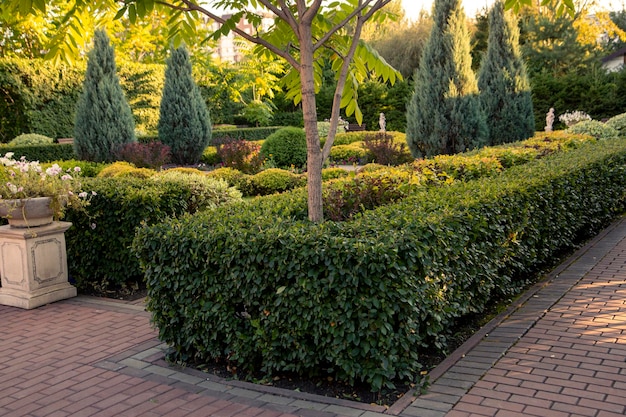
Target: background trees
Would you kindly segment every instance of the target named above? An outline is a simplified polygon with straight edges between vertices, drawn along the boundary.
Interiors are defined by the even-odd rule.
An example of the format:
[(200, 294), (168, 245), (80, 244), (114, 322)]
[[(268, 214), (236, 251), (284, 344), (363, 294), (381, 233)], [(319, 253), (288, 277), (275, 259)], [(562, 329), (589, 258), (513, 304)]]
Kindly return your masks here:
[(504, 13), (504, 6), (502, 1), (497, 1), (489, 13), (489, 38), (487, 52), (482, 61), (480, 69), (478, 83), (482, 107), (485, 112), (489, 135), (489, 144), (493, 145), (522, 140), (534, 136), (535, 126), (530, 85), (519, 48), (519, 33), (516, 20), (508, 13)]
[(134, 130), (134, 120), (129, 106), (120, 85), (117, 74), (113, 48), (110, 45), (108, 37), (102, 29), (95, 32), (93, 49), (89, 54), (89, 60), (82, 92), (77, 105), (74, 135), (74, 148), (77, 156), (81, 159), (99, 162), (113, 160), (112, 152), (117, 145), (136, 141)]
[(433, 28), (421, 59), (419, 68), (415, 76), (415, 90), (407, 109), (407, 142), (414, 157), (426, 156), (438, 154), (452, 154), (483, 145), (488, 140), (484, 114), (479, 103), (477, 81), (471, 67), (470, 39), (461, 5), (459, 0), (442, 0), (435, 3)]

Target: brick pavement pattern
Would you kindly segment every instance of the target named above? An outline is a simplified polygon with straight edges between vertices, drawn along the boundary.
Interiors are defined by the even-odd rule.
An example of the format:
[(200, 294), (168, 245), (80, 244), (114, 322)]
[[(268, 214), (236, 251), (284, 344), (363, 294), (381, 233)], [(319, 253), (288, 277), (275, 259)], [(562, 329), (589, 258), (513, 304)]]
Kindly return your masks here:
[(80, 296), (28, 311), (0, 305), (0, 417), (126, 416), (157, 417), (253, 416), (260, 417), (379, 417), (398, 415), (402, 417), (537, 416), (546, 417), (577, 416), (604, 417), (626, 415), (626, 220), (622, 218), (560, 266), (544, 281), (526, 293), (516, 305), (484, 328), (431, 373), (433, 382), (426, 394), (415, 397), (410, 393), (388, 408), (255, 385), (238, 381), (226, 381), (198, 371), (168, 365), (163, 359), (165, 347), (158, 339), (141, 302), (127, 303)]

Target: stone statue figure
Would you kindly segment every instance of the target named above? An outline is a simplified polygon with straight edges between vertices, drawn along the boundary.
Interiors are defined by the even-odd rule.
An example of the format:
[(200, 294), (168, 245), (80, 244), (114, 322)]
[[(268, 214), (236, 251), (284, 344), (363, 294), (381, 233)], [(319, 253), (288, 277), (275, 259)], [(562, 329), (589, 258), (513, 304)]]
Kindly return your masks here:
[(386, 132), (386, 121), (385, 114), (381, 112), (379, 117), (379, 121), (380, 131), (382, 132)]
[(555, 117), (554, 112), (554, 108), (550, 108), (549, 112), (547, 113), (546, 120), (546, 124), (545, 131), (547, 132), (551, 132), (553, 129), (553, 125)]

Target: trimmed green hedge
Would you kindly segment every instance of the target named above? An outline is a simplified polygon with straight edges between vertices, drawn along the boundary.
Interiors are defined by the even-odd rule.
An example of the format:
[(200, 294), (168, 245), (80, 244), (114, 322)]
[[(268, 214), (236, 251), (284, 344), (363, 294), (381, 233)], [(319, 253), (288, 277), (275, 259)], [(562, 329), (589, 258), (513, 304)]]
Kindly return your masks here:
[(520, 286), (527, 275), (560, 251), (593, 234), (624, 209), (626, 141), (609, 140), (604, 142), (580, 144), (579, 148), (514, 167), (498, 175), (469, 182), (459, 181), (448, 187), (421, 187), (402, 201), (359, 214), (352, 221), (315, 224), (306, 221), (306, 191), (301, 190), (220, 208), (214, 211), (138, 229), (133, 247), (145, 272), (149, 292), (148, 305), (162, 340), (174, 348), (173, 360), (201, 362), (227, 358), (243, 372), (255, 370), (267, 373), (290, 371), (305, 375), (328, 375), (350, 382), (362, 380), (376, 390), (394, 380), (415, 380), (421, 368), (416, 348), (429, 346), (445, 349), (447, 333), (456, 318), (468, 313), (481, 312), (494, 293), (508, 293)]
[[(117, 290), (121, 289), (143, 287), (144, 280), (137, 258), (129, 252), (136, 228), (144, 224), (150, 225), (164, 221), (169, 217), (176, 217), (195, 210), (199, 206), (208, 205), (197, 200), (206, 195), (206, 191), (192, 182), (184, 181), (154, 181), (135, 178), (83, 178), (83, 189), (97, 193), (91, 200), (91, 204), (86, 208), (86, 212), (67, 210), (66, 219), (74, 224), (66, 233), (69, 275), (81, 292)], [(228, 200), (232, 190), (215, 191), (214, 204)]]
[(30, 161), (34, 161), (47, 162), (61, 160), (71, 160), (76, 158), (72, 144), (53, 144), (49, 145), (16, 146), (0, 145), (0, 153), (3, 155), (9, 152), (14, 152), (14, 158), (18, 159), (23, 156)]

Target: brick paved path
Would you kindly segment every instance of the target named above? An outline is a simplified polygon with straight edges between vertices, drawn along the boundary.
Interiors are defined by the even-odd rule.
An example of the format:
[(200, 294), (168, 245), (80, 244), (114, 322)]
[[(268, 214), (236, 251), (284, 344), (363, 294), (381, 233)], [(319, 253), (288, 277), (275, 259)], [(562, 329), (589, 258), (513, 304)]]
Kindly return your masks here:
[(221, 379), (196, 371), (168, 366), (163, 360), (164, 346), (159, 342), (142, 305), (80, 297), (29, 310), (0, 306), (0, 416), (62, 417), (67, 416), (182, 416), (245, 416), (272, 417), (303, 416), (336, 417), (381, 417), (392, 415), (407, 417), (519, 416), (585, 416), (602, 417), (626, 415), (626, 219), (614, 224), (525, 295), (518, 304), (485, 328), (430, 374), (434, 381), (427, 394), (417, 397), (407, 395), (389, 408), (351, 402)]

